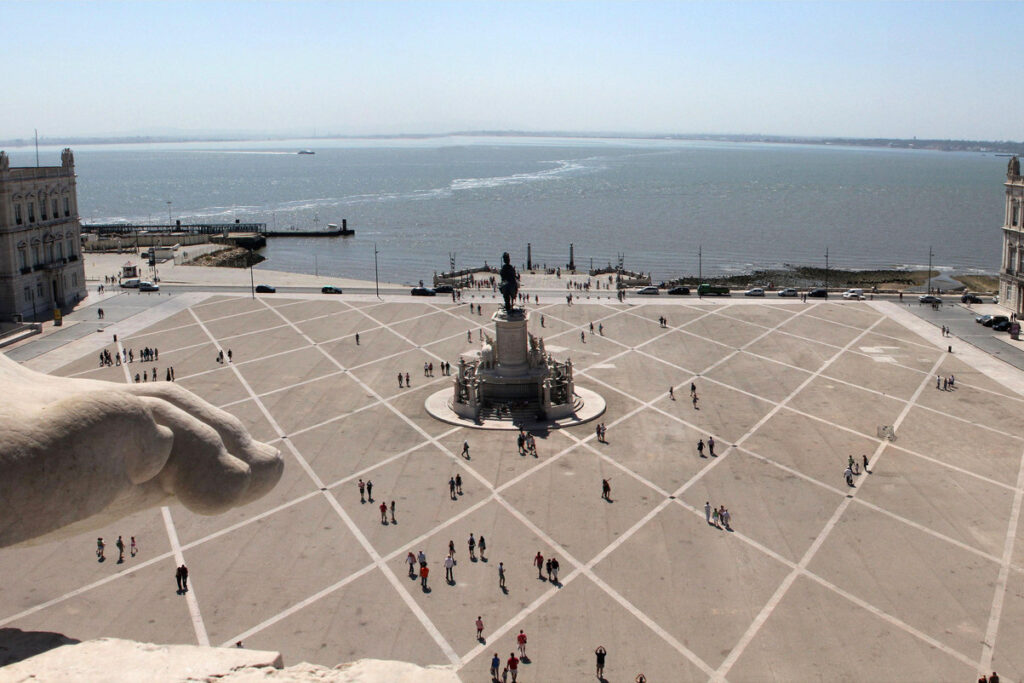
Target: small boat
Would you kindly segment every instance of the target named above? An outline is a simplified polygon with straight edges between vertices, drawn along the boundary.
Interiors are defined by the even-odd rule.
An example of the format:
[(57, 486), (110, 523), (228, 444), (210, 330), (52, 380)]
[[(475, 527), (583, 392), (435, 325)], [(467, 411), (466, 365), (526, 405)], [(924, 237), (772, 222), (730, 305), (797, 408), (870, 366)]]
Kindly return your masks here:
[(314, 155), (315, 151), (306, 149), (308, 150), (301, 150), (297, 152), (297, 154), (302, 155)]

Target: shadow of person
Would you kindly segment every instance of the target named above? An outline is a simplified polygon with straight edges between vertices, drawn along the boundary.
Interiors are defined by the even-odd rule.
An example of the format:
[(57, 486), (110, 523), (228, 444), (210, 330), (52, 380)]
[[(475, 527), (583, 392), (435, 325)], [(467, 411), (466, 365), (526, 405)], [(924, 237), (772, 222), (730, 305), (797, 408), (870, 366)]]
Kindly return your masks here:
[(508, 595), (509, 593), (509, 589), (508, 591), (507, 587), (501, 587), (501, 590), (503, 594)]

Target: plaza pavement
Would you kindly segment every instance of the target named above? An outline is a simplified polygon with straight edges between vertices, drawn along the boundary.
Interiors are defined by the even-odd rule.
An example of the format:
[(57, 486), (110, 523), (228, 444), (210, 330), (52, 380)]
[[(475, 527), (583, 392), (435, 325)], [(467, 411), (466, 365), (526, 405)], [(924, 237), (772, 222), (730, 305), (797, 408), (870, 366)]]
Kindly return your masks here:
[[(967, 350), (950, 354), (935, 328), (889, 303), (716, 300), (590, 300), (571, 306), (553, 298), (531, 306), (531, 330), (575, 362), (578, 384), (605, 396), (608, 444), (597, 443), (592, 424), (537, 433), (538, 458), (517, 455), (514, 434), (453, 427), (426, 416), (424, 399), (451, 380), (423, 377), (423, 362), (456, 361), (497, 304), (486, 296), (483, 316), (445, 300), (277, 295), (257, 298), (191, 295), (162, 304), (29, 362), (60, 375), (127, 381), (130, 373), (173, 365), (180, 384), (241, 418), (256, 437), (279, 446), (287, 460), (283, 480), (266, 498), (222, 516), (201, 518), (176, 505), (148, 511), (66, 541), (0, 551), (0, 627), (60, 632), (77, 639), (110, 636), (165, 643), (235, 644), (281, 651), (287, 664), (305, 661), (331, 666), (364, 656), (454, 666), (464, 681), (486, 681), (491, 653), (507, 658), (520, 628), (528, 634), (530, 663), (520, 666), (520, 681), (578, 681), (594, 676), (594, 648), (608, 648), (607, 681), (663, 681), (858, 680), (967, 681), (994, 669), (1007, 681), (1024, 674), (1024, 545), (1019, 520), (1024, 481), (1021, 372)], [(97, 369), (97, 351), (119, 330), (120, 348), (158, 347), (160, 362)], [(429, 593), (406, 575), (405, 553), (423, 549), (431, 564)], [(530, 562), (537, 551), (561, 561), (560, 585), (539, 580)], [(704, 521), (704, 501), (729, 507), (734, 531), (718, 530)], [(872, 464), (848, 489), (842, 476), (848, 454)], [(117, 565), (114, 540), (135, 535), (141, 553)], [(470, 561), (465, 542), (471, 532), (487, 538), (487, 561)], [(454, 586), (445, 584), (442, 562), (451, 538), (457, 548)], [(175, 595), (174, 567), (187, 563), (192, 591)], [(396, 524), (381, 525), (377, 503), (396, 500)], [(717, 458), (697, 456), (696, 441), (714, 435)], [(373, 480), (374, 503), (360, 504), (357, 479)], [(935, 374), (956, 375), (956, 390), (936, 391)], [(105, 537), (108, 560), (100, 565), (93, 554), (96, 536)], [(464, 495), (449, 499), (447, 481), (462, 475)], [(497, 562), (507, 567), (508, 593), (498, 590)], [(231, 348), (234, 364), (216, 364), (217, 350)], [(486, 645), (475, 640), (476, 616), (483, 616)], [(895, 442), (877, 438), (881, 425), (895, 427)], [(599, 497), (602, 478), (611, 480), (611, 503)], [(413, 387), (398, 389), (397, 372), (409, 372)], [(699, 411), (688, 400), (691, 380), (698, 386)], [(459, 457), (464, 439), (470, 442), (471, 460)], [(589, 323), (604, 325), (604, 336), (589, 333)]]

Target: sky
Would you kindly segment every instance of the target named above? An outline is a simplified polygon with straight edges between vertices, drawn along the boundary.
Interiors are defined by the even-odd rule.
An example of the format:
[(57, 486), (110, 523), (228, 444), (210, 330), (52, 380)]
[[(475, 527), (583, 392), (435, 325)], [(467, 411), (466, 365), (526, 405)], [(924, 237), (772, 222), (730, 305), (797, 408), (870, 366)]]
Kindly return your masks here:
[(204, 133), (236, 131), (301, 135), (435, 133), (468, 130), (552, 131), (1024, 140), (1024, 90), (1020, 81), (1023, 2), (781, 2), (58, 2), (9, 0), (0, 2), (0, 85), (0, 139), (29, 138), (37, 127), (42, 137)]

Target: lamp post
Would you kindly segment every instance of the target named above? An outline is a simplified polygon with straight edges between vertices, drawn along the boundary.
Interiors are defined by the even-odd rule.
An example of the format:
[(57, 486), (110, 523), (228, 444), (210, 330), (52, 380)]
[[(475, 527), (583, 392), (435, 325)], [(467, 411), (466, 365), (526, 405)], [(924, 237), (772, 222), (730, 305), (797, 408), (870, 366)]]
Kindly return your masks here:
[(374, 244), (374, 251), (375, 273), (375, 289), (377, 298), (380, 299), (379, 290), (379, 279), (378, 264), (378, 260), (377, 256), (379, 252), (378, 251), (376, 241)]
[(249, 267), (250, 273), (251, 291), (251, 295), (254, 300), (255, 298), (255, 293), (254, 282), (253, 269), (254, 253), (252, 248), (249, 248)]
[(826, 291), (826, 297), (827, 299), (828, 282), (829, 260), (829, 251), (826, 247), (825, 258), (825, 276), (824, 287)]
[(929, 246), (929, 252), (928, 273), (927, 290), (927, 294), (931, 294), (932, 290), (931, 284), (932, 276), (932, 261), (933, 255), (932, 248), (933, 247)]

